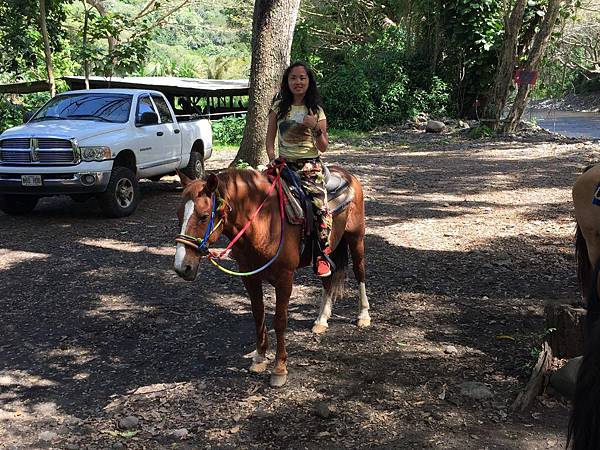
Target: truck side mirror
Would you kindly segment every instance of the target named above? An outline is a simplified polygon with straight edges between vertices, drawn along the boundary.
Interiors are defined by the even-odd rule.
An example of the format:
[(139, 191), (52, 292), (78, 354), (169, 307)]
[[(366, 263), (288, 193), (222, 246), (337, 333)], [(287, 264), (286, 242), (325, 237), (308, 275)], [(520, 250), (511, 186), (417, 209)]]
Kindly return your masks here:
[(138, 124), (142, 126), (147, 125), (151, 125), (158, 124), (158, 116), (159, 115), (154, 112), (149, 112), (149, 111), (142, 113), (142, 114), (139, 120)]
[(32, 118), (35, 113), (36, 112), (30, 111), (28, 111), (24, 113), (23, 118), (23, 123), (27, 123)]

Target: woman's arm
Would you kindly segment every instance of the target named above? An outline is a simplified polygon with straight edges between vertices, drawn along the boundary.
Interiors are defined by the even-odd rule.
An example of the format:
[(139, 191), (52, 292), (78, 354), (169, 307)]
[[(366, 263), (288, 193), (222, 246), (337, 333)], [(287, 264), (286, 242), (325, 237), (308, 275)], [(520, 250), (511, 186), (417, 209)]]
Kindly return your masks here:
[(277, 130), (277, 122), (275, 112), (271, 111), (268, 116), (268, 124), (266, 138), (266, 151), (270, 162), (275, 159), (275, 141)]
[(327, 120), (323, 119), (319, 120), (313, 130), (313, 134), (315, 138), (315, 145), (320, 152), (326, 152), (328, 145)]

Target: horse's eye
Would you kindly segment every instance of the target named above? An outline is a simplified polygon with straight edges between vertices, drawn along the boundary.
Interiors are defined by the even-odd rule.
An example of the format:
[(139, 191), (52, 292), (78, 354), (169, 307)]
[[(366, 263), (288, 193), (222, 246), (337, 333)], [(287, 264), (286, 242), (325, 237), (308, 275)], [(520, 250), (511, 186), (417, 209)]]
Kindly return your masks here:
[(205, 223), (208, 220), (209, 216), (208, 214), (200, 214), (199, 216), (199, 220), (201, 223)]

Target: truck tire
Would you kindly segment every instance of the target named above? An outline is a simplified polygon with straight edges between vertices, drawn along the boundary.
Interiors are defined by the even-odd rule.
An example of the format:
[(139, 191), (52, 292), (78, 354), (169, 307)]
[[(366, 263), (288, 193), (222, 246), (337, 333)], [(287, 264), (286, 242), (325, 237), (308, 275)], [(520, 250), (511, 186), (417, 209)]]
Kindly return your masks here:
[(37, 204), (39, 197), (30, 195), (0, 195), (0, 210), (9, 215), (25, 215), (33, 211)]
[(182, 171), (188, 178), (193, 179), (202, 179), (204, 176), (204, 162), (201, 154), (193, 150), (190, 155), (190, 159), (187, 166)]
[(127, 167), (119, 166), (113, 168), (109, 182), (106, 191), (97, 196), (100, 208), (107, 217), (116, 218), (128, 216), (134, 212), (139, 202), (140, 195), (138, 181), (134, 173)]

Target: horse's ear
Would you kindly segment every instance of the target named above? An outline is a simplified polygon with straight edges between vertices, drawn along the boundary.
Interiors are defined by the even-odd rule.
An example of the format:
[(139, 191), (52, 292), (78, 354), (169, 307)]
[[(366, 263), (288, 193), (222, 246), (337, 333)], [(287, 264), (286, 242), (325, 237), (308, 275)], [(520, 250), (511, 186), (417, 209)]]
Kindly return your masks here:
[(181, 184), (184, 188), (193, 181), (182, 172), (180, 170), (176, 169), (176, 172), (180, 179)]
[(209, 194), (215, 191), (218, 187), (218, 179), (216, 175), (214, 174), (209, 174), (206, 180), (205, 191)]

